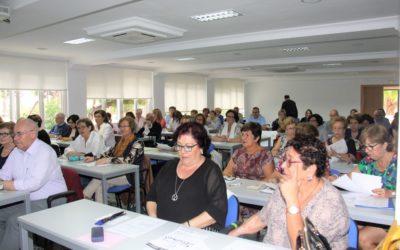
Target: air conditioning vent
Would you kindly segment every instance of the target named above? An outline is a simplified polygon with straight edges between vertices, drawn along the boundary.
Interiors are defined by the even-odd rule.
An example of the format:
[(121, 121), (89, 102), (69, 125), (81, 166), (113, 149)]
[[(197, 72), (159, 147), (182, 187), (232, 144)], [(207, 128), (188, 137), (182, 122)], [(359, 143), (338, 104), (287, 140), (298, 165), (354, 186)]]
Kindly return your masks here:
[(88, 35), (113, 41), (117, 42), (133, 44), (138, 44), (154, 42), (156, 41), (181, 37), (186, 30), (153, 21), (137, 17), (133, 17), (131, 18), (123, 19), (107, 23), (86, 28), (85, 29)]
[(0, 22), (2, 22), (9, 23), (10, 21), (10, 11), (9, 7), (5, 6), (0, 6)]

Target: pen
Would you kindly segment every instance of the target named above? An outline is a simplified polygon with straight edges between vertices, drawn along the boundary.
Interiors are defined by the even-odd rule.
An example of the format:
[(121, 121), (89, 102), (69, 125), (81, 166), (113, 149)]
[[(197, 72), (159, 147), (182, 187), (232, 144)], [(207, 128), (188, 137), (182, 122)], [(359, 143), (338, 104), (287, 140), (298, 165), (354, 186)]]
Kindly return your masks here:
[(95, 222), (95, 225), (102, 225), (109, 221), (110, 221), (118, 217), (122, 216), (126, 214), (124, 211), (122, 211), (115, 213), (110, 216), (100, 219)]

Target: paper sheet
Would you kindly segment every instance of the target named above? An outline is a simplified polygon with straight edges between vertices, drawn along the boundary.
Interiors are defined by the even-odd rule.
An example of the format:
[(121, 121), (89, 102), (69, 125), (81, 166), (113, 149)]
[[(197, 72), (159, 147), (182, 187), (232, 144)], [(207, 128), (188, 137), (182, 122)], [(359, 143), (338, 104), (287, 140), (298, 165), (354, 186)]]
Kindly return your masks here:
[(200, 234), (194, 230), (188, 228), (180, 227), (170, 233), (159, 238), (151, 241), (147, 243), (147, 247), (148, 246), (154, 249), (161, 250), (184, 250), (182, 249), (189, 250), (201, 250), (210, 249), (206, 246), (205, 241), (209, 236)]
[(377, 176), (370, 175), (352, 172), (352, 176), (351, 180), (347, 175), (342, 175), (341, 177), (331, 183), (335, 186), (344, 189), (348, 191), (360, 193), (373, 194), (372, 191), (374, 189), (379, 188), (382, 186), (381, 181), (381, 177)]
[(174, 147), (170, 147), (169, 145), (165, 144), (158, 143), (157, 146), (157, 147), (159, 150), (170, 151), (174, 151)]
[(368, 194), (349, 192), (342, 192), (342, 197), (343, 197), (345, 201), (347, 206), (352, 207), (358, 207), (379, 208), (391, 208), (393, 207), (389, 207), (389, 199), (385, 198), (380, 198), (374, 197)]
[[(333, 150), (338, 153), (347, 153), (348, 151), (347, 145), (344, 139), (342, 139), (332, 144), (327, 146), (328, 151)], [(332, 157), (329, 159), (330, 163), (332, 163), (340, 161), (340, 159), (336, 157)]]
[(254, 243), (250, 241), (233, 241), (221, 250), (241, 250), (245, 249), (258, 250), (265, 250), (266, 248), (265, 244), (258, 244), (254, 242)]
[(133, 238), (138, 237), (151, 231), (161, 226), (166, 222), (161, 220), (157, 220), (157, 219), (146, 216), (140, 216), (110, 227), (106, 228), (106, 231), (112, 232), (118, 234), (124, 235), (124, 236)]

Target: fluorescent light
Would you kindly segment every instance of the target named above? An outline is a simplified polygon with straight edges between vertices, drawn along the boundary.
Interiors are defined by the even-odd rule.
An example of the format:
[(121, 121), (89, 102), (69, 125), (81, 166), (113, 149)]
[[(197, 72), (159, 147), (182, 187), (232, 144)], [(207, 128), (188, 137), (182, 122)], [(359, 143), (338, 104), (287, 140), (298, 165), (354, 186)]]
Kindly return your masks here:
[(194, 19), (195, 19), (202, 22), (217, 20), (234, 17), (241, 16), (242, 14), (232, 10), (224, 10), (220, 11), (211, 13), (196, 15), (190, 17)]
[(327, 63), (325, 64), (322, 65), (326, 67), (331, 67), (340, 66), (343, 64), (341, 63)]
[(187, 61), (196, 60), (196, 58), (192, 57), (188, 57), (184, 58), (178, 58), (174, 60), (181, 61)]
[(314, 3), (317, 3), (322, 1), (320, 0), (302, 0), (300, 1), (304, 3), (308, 4), (306, 3), (312, 3), (310, 4)]
[(95, 41), (95, 39), (84, 38), (80, 38), (78, 39), (77, 39), (66, 41), (64, 43), (76, 45), (85, 43)]
[(297, 47), (287, 48), (279, 49), (282, 51), (287, 53), (300, 52), (308, 51), (310, 50), (308, 46), (307, 48), (306, 46), (304, 47)]

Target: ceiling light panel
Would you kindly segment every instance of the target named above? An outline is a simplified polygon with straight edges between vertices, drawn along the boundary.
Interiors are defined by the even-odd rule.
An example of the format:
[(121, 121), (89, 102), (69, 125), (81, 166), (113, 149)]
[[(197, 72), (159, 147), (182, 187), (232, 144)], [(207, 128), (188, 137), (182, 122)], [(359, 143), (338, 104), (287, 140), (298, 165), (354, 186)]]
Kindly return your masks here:
[(95, 39), (83, 38), (79, 38), (77, 39), (66, 41), (63, 43), (75, 45), (91, 42), (96, 40)]
[(201, 22), (213, 21), (222, 19), (235, 17), (243, 15), (233, 10), (223, 10), (221, 11), (211, 13), (196, 15), (190, 17)]
[(306, 46), (304, 47), (299, 47), (283, 48), (279, 50), (286, 53), (304, 52), (308, 51), (310, 50), (308, 46), (307, 48)]

